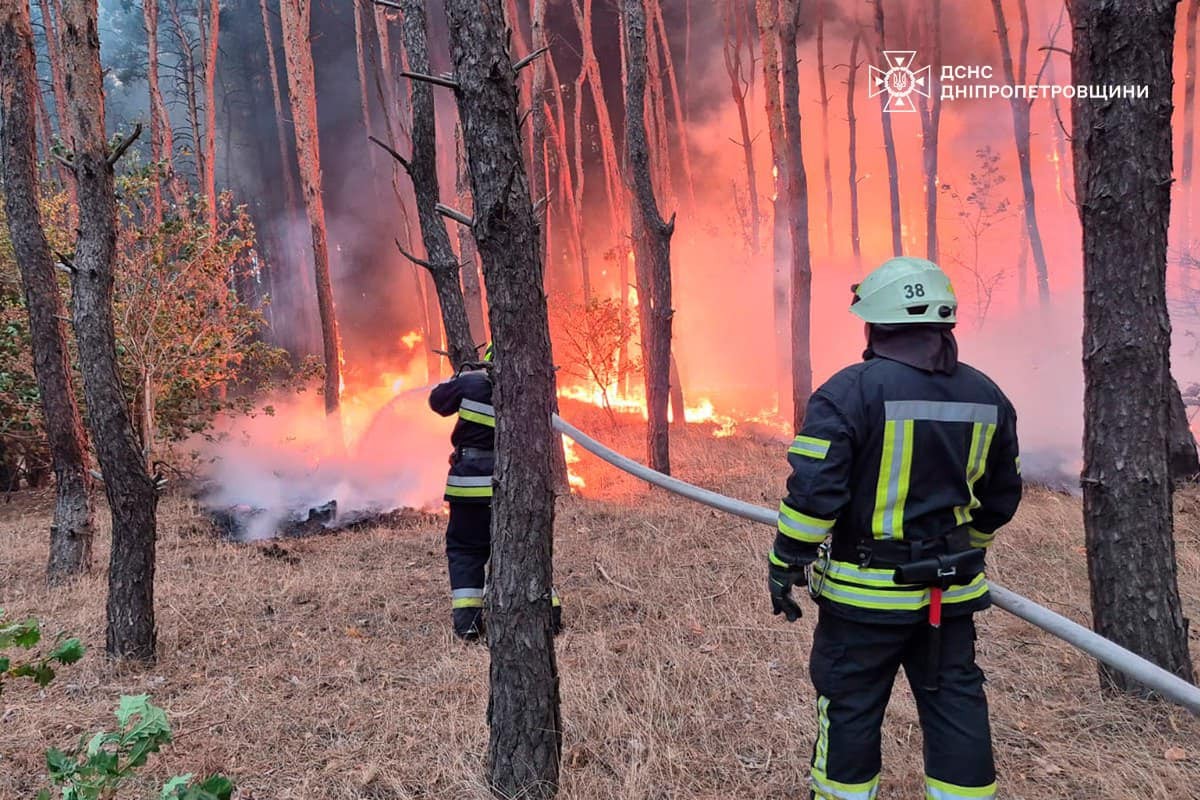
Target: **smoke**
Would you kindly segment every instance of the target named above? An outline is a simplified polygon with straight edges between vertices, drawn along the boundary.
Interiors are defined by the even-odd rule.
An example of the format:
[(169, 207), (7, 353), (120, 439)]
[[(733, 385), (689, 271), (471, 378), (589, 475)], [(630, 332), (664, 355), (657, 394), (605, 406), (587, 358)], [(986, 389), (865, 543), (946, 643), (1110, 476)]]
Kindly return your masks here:
[(425, 389), (397, 390), (408, 376), (386, 376), (376, 387), (346, 394), (339, 416), (326, 417), (322, 398), (311, 392), (273, 399), (269, 413), (220, 419), (213, 440), (194, 444), (204, 468), (202, 476), (207, 489), (201, 503), (212, 511), (238, 508), (253, 512), (246, 534), (250, 540), (271, 537), (281, 522), (336, 500), (338, 514), (331, 524), (403, 508), (440, 509), (446, 471), (447, 444), (451, 422), (437, 417), (427, 407)]

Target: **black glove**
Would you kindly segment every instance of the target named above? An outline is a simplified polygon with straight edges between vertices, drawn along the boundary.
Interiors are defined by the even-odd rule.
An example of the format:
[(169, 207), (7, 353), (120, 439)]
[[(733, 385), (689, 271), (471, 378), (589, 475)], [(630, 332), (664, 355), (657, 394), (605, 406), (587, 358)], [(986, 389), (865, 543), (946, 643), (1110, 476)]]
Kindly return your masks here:
[(772, 559), (769, 563), (768, 576), (768, 586), (771, 597), (774, 615), (784, 614), (788, 622), (794, 622), (802, 616), (802, 609), (793, 598), (791, 592), (792, 588), (796, 586), (805, 586), (807, 582), (807, 576), (803, 565), (777, 565)]

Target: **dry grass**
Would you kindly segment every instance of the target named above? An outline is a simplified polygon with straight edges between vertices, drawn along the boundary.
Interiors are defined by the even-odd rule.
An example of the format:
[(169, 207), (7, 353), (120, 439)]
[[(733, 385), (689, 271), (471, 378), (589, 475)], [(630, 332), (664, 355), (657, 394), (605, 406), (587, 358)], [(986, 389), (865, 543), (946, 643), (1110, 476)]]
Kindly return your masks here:
[[(83, 636), (90, 654), (44, 691), (14, 682), (4, 694), (0, 724), (0, 799), (32, 797), (43, 770), (41, 752), (108, 723), (120, 693), (148, 692), (170, 712), (178, 743), (151, 760), (149, 779), (127, 796), (152, 798), (152, 782), (178, 772), (226, 771), (238, 780), (243, 798), (483, 798), (487, 651), (457, 643), (449, 634), (440, 519), (404, 531), (376, 529), (284, 544), (297, 561), (266, 557), (257, 546), (220, 544), (207, 536), (189, 500), (167, 498), (161, 512), (158, 589), (159, 664), (149, 670), (107, 665), (103, 658), (104, 571), (54, 593), (41, 585), (49, 497), (26, 494), (0, 509), (0, 603), (13, 615), (37, 614), (54, 631)], [(769, 614), (761, 565), (771, 531), (670, 497), (591, 462), (585, 453), (586, 496), (562, 501), (557, 529), (556, 571), (570, 626), (559, 640), (558, 658), (563, 680), (564, 798), (802, 798), (815, 719), (805, 663), (815, 614), (790, 627)], [(1186, 798), (1200, 796), (1200, 722), (1166, 706), (1099, 697), (1091, 661), (996, 609), (983, 616), (979, 656), (988, 675), (1003, 798)], [(993, 573), (1010, 586), (1078, 620), (1087, 617), (1087, 589), (1079, 504), (1071, 497), (1035, 490), (994, 548)], [(741, 439), (714, 440), (695, 432), (678, 439), (673, 453), (680, 476), (752, 501), (775, 504), (784, 478), (778, 446)], [(884, 797), (920, 797), (921, 743), (912, 699), (900, 680), (886, 723)], [(1200, 496), (1181, 497), (1178, 537), (1186, 609), (1200, 608)], [(628, 452), (641, 452), (639, 432), (607, 429), (594, 417), (590, 427)], [(1184, 748), (1183, 761), (1164, 757), (1174, 747)], [(598, 575), (597, 561), (616, 583)]]

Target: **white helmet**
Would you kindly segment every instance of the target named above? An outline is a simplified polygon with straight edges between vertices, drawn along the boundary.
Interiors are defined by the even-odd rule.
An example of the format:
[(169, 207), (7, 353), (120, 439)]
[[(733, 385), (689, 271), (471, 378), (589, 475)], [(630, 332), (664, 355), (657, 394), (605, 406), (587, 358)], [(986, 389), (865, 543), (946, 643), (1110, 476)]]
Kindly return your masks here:
[(887, 324), (906, 324), (933, 323), (952, 324), (956, 322), (957, 299), (949, 278), (934, 262), (914, 257), (903, 256), (890, 259), (873, 271), (860, 283), (853, 286), (854, 298), (849, 310), (868, 323)]

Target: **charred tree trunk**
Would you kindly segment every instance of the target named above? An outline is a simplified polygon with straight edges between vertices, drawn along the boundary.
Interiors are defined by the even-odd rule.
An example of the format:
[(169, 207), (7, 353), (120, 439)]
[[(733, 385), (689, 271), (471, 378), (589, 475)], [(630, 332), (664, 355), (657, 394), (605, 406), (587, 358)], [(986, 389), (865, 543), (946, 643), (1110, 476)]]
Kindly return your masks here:
[(788, 288), (788, 278), (790, 267), (790, 246), (788, 230), (787, 192), (780, 189), (785, 186), (787, 169), (786, 159), (787, 145), (780, 96), (781, 89), (778, 48), (778, 0), (756, 0), (756, 15), (762, 55), (765, 103), (772, 157), (772, 176), (773, 228), (772, 241), (773, 263), (773, 304), (775, 369), (774, 373), (779, 412), (782, 414), (791, 395), (792, 381), (790, 366), (791, 352)]
[(1196, 51), (1197, 21), (1200, 16), (1200, 0), (1189, 0), (1185, 21), (1186, 60), (1184, 94), (1182, 157), (1181, 156), (1180, 186), (1182, 205), (1179, 216), (1180, 222), (1180, 235), (1178, 240), (1184, 257), (1181, 261), (1180, 271), (1189, 270), (1192, 253), (1191, 232), (1192, 187), (1195, 139)]
[(819, 92), (819, 101), (821, 109), (823, 171), (825, 194), (826, 255), (832, 257), (834, 251), (834, 243), (833, 220), (834, 216), (832, 178), (829, 136), (829, 110), (830, 98), (827, 89), (824, 50), (824, 26), (826, 10), (824, 0), (818, 0), (816, 12), (817, 16), (816, 39)]
[(590, 270), (587, 261), (587, 249), (582, 237), (581, 194), (571, 172), (571, 161), (568, 149), (565, 109), (562, 94), (562, 86), (552, 52), (548, 51), (545, 55), (550, 78), (553, 85), (554, 107), (555, 113), (547, 115), (556, 146), (557, 167), (560, 187), (560, 197), (567, 220), (567, 237), (575, 262), (579, 264), (585, 301), (589, 301), (591, 296)]
[(210, 0), (204, 71), (205, 98), (204, 155), (205, 168), (203, 190), (206, 196), (206, 216), (210, 230), (214, 236), (217, 229), (217, 212), (218, 200), (216, 190), (216, 82), (219, 34), (220, 0)]
[[(530, 94), (531, 134), (531, 148), (530, 171), (532, 194), (535, 205), (544, 203), (544, 217), (539, 223), (539, 246), (548, 284), (551, 279), (551, 271), (548, 260), (549, 208), (549, 183), (546, 176), (545, 144), (546, 140), (546, 113), (544, 99), (546, 91), (548, 52), (536, 58), (532, 66), (532, 80)], [(532, 47), (534, 51), (547, 47), (547, 41), (545, 28), (546, 0), (531, 0), (531, 29)]]
[[(901, 209), (898, 176), (898, 166), (890, 114), (886, 109), (888, 93), (882, 91), (879, 95), (882, 128), (889, 183), (889, 194), (893, 256), (901, 256), (903, 251)], [(880, 64), (886, 63), (884, 52), (886, 48), (885, 23), (883, 0), (871, 0), (875, 7), (874, 15), (877, 38), (877, 53)]]
[[(364, 129), (369, 135), (373, 130), (371, 120), (365, 51), (367, 47), (367, 32), (364, 18), (366, 13), (360, 0), (352, 0), (353, 9), (355, 36), (356, 64), (359, 87), (360, 114), (362, 118)], [(373, 175), (378, 172), (376, 153), (373, 148), (368, 155)]]
[(457, 88), (456, 96), (463, 127), (474, 201), (473, 231), (481, 256), (489, 300), (489, 313), (496, 349), (495, 389), (497, 457), (492, 529), (492, 554), (487, 613), (491, 667), (489, 768), (491, 789), (497, 797), (550, 798), (557, 793), (562, 736), (559, 706), (559, 685), (551, 624), (552, 549), (554, 514), (553, 450), (561, 444), (551, 425), (555, 383), (535, 219), (522, 160), (518, 122), (516, 78), (505, 42), (505, 22), (500, 0), (445, 0)]
[[(1036, 215), (1035, 192), (1032, 171), (1030, 139), (1030, 115), (1031, 101), (1018, 97), (1014, 94), (1010, 103), (1023, 192), (1024, 217), (1037, 276), (1038, 294), (1043, 307), (1048, 305), (1050, 299), (1047, 264)], [(1005, 78), (1009, 85), (1025, 84), (1027, 79), (1027, 55), (1029, 32), (1028, 14), (1025, 0), (1019, 0), (1018, 6), (1020, 14), (1021, 30), (1018, 57), (1020, 66), (1014, 70), (1012, 54), (1009, 44), (1005, 17), (1001, 0), (992, 0)]]
[[(411, 160), (402, 163), (413, 182), (419, 222), (427, 260), (420, 262), (428, 271), (436, 291), (451, 367), (456, 370), (463, 364), (477, 359), (476, 344), (472, 336), (460, 280), (459, 263), (454, 253), (444, 221), (435, 209), (441, 199), (437, 167), (437, 144), (435, 106), (431, 83), (413, 79), (410, 83), (411, 133), (413, 150)], [(424, 0), (401, 0), (403, 11), (402, 31), (409, 69), (419, 74), (428, 74), (430, 70)]]
[(674, 214), (668, 222), (662, 219), (652, 185), (650, 160), (644, 118), (647, 61), (646, 42), (647, 33), (644, 0), (622, 0), (627, 66), (625, 139), (630, 188), (633, 201), (633, 238), (638, 285), (639, 309), (648, 418), (648, 461), (651, 468), (668, 475), (670, 470), (668, 414), (670, 387), (671, 331), (672, 325), (670, 243), (674, 230)]
[(861, 271), (862, 264), (858, 196), (857, 153), (857, 128), (855, 110), (855, 90), (857, 73), (859, 68), (858, 51), (862, 38), (860, 32), (856, 31), (852, 41), (849, 60), (847, 84), (847, 112), (849, 164), (848, 171), (848, 181), (850, 212), (850, 222), (852, 250), (857, 268)]
[[(1074, 100), (1072, 111), (1076, 192), (1083, 232), (1085, 413), (1083, 495), (1092, 607), (1096, 632), (1187, 680), (1194, 680), (1188, 646), (1188, 624), (1181, 610), (1173, 534), (1172, 485), (1169, 462), (1170, 406), (1174, 389), (1169, 369), (1170, 325), (1164, 293), (1172, 163), (1172, 74), (1175, 3), (1164, 0), (1131, 0), (1118, 6), (1101, 0), (1074, 0), (1070, 5), (1074, 36), (1072, 52), (1073, 82), (1081, 85), (1150, 86), (1149, 99)], [(1124, 674), (1101, 667), (1102, 686), (1143, 695), (1148, 691)]]
[(324, 367), (324, 396), (326, 412), (332, 414), (338, 410), (340, 398), (341, 351), (330, 270), (319, 151), (312, 54), (309, 43), (310, 29), (310, 0), (281, 0), (281, 15), (287, 70), (301, 179), (312, 236), (315, 280), (321, 326)]
[[(661, 0), (654, 0), (649, 10), (653, 19), (650, 27), (657, 30), (659, 44), (672, 97), (673, 119), (676, 127), (681, 163), (689, 207), (695, 209), (695, 195), (690, 153), (690, 146), (679, 82), (676, 75), (675, 64), (670, 47), (670, 40), (666, 29)], [(690, 14), (690, 5), (684, 12)], [(685, 70), (685, 82), (688, 75)]]
[(9, 2), (0, 13), (0, 108), (4, 122), (0, 137), (0, 178), (4, 186), (5, 212), (14, 254), (21, 276), (30, 326), (33, 361), (48, 442), (56, 478), (56, 504), (51, 526), (47, 581), (54, 586), (90, 569), (92, 542), (94, 531), (86, 437), (72, 385), (62, 301), (49, 246), (42, 225), (37, 171), (36, 120), (37, 79), (33, 37), (27, 4)]
[(722, 6), (722, 15), (725, 35), (723, 51), (724, 61), (730, 84), (731, 95), (738, 113), (740, 135), (747, 180), (749, 219), (748, 235), (751, 255), (756, 261), (760, 253), (761, 245), (761, 217), (752, 139), (746, 105), (746, 99), (751, 83), (742, 72), (741, 51), (747, 42), (743, 9), (732, 0), (725, 0)]
[(1170, 471), (1173, 484), (1177, 486), (1183, 483), (1196, 481), (1200, 474), (1200, 453), (1198, 453), (1196, 439), (1191, 430), (1186, 407), (1177, 382), (1172, 378), (1169, 390), (1169, 449)]
[(182, 85), (180, 89), (185, 95), (187, 117), (191, 133), (191, 145), (198, 183), (202, 190), (206, 185), (203, 141), (201, 135), (200, 115), (197, 98), (195, 55), (190, 37), (184, 24), (177, 0), (168, 0), (168, 9), (170, 14), (172, 29), (179, 47), (180, 64)]
[[(461, 262), (461, 276), (466, 309), (473, 342), (477, 344), (487, 341), (488, 335), (484, 314), (478, 262), (478, 251), (472, 232), (468, 227), (459, 225), (457, 229)], [(461, 125), (456, 125), (455, 132), (456, 160), (456, 192), (459, 203), (459, 209), (469, 216), (472, 214), (473, 203), (471, 198), (467, 159), (463, 144)]]
[(782, 84), (785, 132), (788, 150), (787, 157), (788, 224), (791, 241), (791, 332), (792, 354), (791, 362), (793, 417), (796, 430), (802, 430), (805, 410), (812, 391), (812, 374), (810, 344), (811, 284), (811, 260), (809, 239), (807, 178), (803, 161), (799, 99), (800, 92), (797, 59), (797, 30), (800, 8), (800, 0), (780, 0), (780, 60), (782, 67)]
[[(925, 186), (926, 214), (926, 252), (928, 260), (937, 263), (939, 256), (938, 229), (938, 171), (940, 122), (942, 101), (940, 78), (931, 85), (931, 96), (928, 100), (922, 95), (918, 95), (922, 124), (922, 145)], [(940, 66), (942, 62), (941, 21), (941, 0), (931, 0), (927, 26), (932, 45), (932, 63)]]
[(68, 119), (63, 131), (69, 136), (80, 203), (80, 221), (73, 270), (72, 313), (84, 385), (88, 426), (96, 449), (112, 517), (112, 541), (107, 609), (106, 653), (110, 656), (152, 661), (155, 656), (154, 594), (156, 489), (139, 452), (119, 376), (113, 321), (114, 264), (116, 239), (116, 206), (113, 171), (114, 154), (110, 154), (106, 139), (96, 0), (76, 0), (65, 5), (60, 32), (64, 64), (71, 79), (66, 84)]

